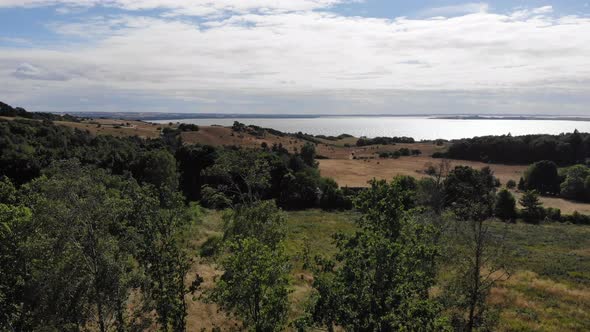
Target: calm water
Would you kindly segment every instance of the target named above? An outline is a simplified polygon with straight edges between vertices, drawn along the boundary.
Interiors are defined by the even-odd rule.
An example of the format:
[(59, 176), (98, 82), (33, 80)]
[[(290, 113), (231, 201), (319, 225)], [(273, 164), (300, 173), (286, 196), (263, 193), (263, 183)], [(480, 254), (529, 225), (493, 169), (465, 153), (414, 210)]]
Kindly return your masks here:
[[(443, 119), (430, 119), (422, 117), (322, 117), (307, 119), (271, 119), (267, 118), (251, 119), (230, 118), (226, 119), (195, 119), (173, 120), (172, 122), (191, 123), (201, 125), (215, 125), (231, 126), (236, 121), (268, 128), (273, 128), (285, 132), (302, 132), (315, 135), (330, 135), (335, 136), (345, 133), (358, 137), (363, 136), (371, 137), (382, 136), (405, 136), (412, 137), (418, 140), (443, 138), (444, 139), (457, 139), (477, 136), (510, 134), (515, 135), (538, 134), (557, 134), (565, 132), (571, 132), (577, 129), (582, 132), (590, 132), (590, 121), (544, 120), (465, 120)], [(166, 124), (172, 120), (153, 121)]]

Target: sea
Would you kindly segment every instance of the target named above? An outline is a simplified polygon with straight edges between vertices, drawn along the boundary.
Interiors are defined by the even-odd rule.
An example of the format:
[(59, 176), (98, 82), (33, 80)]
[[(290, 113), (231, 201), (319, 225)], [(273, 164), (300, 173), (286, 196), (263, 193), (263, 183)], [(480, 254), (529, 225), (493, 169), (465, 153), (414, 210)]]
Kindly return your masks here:
[(301, 132), (314, 135), (337, 136), (341, 134), (349, 134), (356, 137), (401, 136), (411, 137), (417, 140), (452, 139), (470, 138), (478, 136), (499, 135), (557, 134), (572, 132), (576, 129), (581, 132), (590, 132), (590, 121), (565, 120), (514, 119), (449, 119), (422, 117), (378, 117), (346, 116), (338, 117), (330, 116), (328, 117), (304, 118), (217, 118), (195, 119), (155, 120), (150, 122), (160, 123), (179, 122), (208, 126), (212, 125), (231, 126), (235, 120), (248, 125), (256, 125), (261, 127), (270, 128), (289, 133)]

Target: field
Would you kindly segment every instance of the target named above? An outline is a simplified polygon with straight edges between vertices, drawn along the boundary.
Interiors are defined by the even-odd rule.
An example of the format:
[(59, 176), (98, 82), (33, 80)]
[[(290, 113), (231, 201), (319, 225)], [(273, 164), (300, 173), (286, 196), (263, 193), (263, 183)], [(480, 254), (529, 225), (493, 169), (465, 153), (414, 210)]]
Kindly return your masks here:
[[(334, 178), (341, 186), (358, 187), (363, 187), (367, 186), (367, 181), (373, 178), (382, 179), (390, 179), (397, 175), (407, 175), (419, 178), (425, 176), (424, 171), (428, 165), (436, 165), (441, 160), (428, 157), (402, 157), (398, 159), (358, 160), (350, 160), (334, 159), (320, 160), (320, 168), (322, 175)], [(477, 168), (482, 168), (488, 165), (494, 172), (495, 176), (499, 178), (502, 183), (506, 183), (510, 179), (518, 181), (527, 166), (496, 165), (467, 161), (457, 161), (455, 160), (450, 162), (453, 167), (459, 165), (465, 165)]]
[[(531, 225), (527, 224), (509, 224), (507, 242), (511, 253), (507, 259), (512, 269), (510, 278), (493, 289), (489, 302), (502, 308), (499, 331), (586, 331), (590, 329), (590, 227), (556, 224)], [(306, 243), (313, 253), (331, 257), (336, 251), (331, 239), (332, 234), (341, 231), (347, 233), (353, 232), (355, 228), (353, 221), (357, 216), (353, 213), (333, 213), (316, 210), (307, 211), (288, 212), (287, 217), (288, 236), (286, 246), (293, 263), (291, 286), (291, 319), (297, 318), (304, 310), (307, 298), (311, 291), (312, 276), (309, 271), (302, 270), (301, 253)], [(225, 330), (235, 327), (236, 321), (227, 321), (225, 316), (215, 305), (202, 303), (197, 297), (195, 302), (191, 296), (189, 303), (188, 331), (197, 331), (203, 328), (209, 329), (215, 326)], [(207, 211), (195, 242), (201, 243), (209, 236), (221, 234), (220, 212)], [(220, 274), (212, 260), (202, 260), (194, 264), (193, 271), (205, 276), (205, 287), (211, 287), (213, 279)], [(491, 231), (501, 232), (506, 224), (491, 222)]]
[(108, 119), (93, 119), (80, 122), (70, 122), (56, 121), (55, 123), (57, 124), (88, 131), (94, 134), (103, 135), (110, 135), (118, 137), (133, 136), (137, 136), (145, 138), (156, 138), (160, 136), (160, 128), (163, 126), (148, 123), (141, 121), (120, 120)]

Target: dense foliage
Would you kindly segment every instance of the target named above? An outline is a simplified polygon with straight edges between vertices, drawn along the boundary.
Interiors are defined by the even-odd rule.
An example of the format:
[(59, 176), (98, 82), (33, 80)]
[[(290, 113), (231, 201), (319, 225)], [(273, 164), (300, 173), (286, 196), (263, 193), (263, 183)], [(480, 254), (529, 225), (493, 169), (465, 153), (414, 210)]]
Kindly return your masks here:
[(246, 328), (253, 331), (281, 331), (286, 325), (289, 306), (288, 296), (289, 292), (288, 286), (289, 282), (288, 277), (290, 269), (289, 258), (285, 255), (282, 243), (285, 236), (285, 218), (272, 201), (258, 201), (238, 207), (224, 216), (224, 240), (226, 241), (227, 255), (221, 262), (224, 272), (215, 288), (209, 295), (209, 299), (216, 302), (227, 311), (241, 318)]
[(522, 191), (530, 190), (534, 190), (543, 195), (547, 195), (560, 196), (566, 199), (581, 201), (586, 202), (590, 201), (590, 167), (580, 164), (558, 169), (557, 165), (550, 161), (540, 161), (530, 166), (520, 180), (517, 188)]
[(423, 154), (420, 150), (416, 149), (401, 148), (396, 151), (390, 152), (380, 152), (379, 155), (380, 158), (392, 158), (396, 159), (403, 156), (411, 156), (409, 155), (415, 156)]
[(415, 143), (414, 139), (410, 137), (380, 137), (370, 138), (362, 137), (357, 140), (356, 145), (360, 147), (364, 146), (373, 145), (394, 145), (398, 143)]
[(538, 135), (516, 136), (507, 135), (501, 136), (487, 136), (455, 141), (449, 148), (446, 157), (457, 159), (471, 160), (495, 163), (529, 164), (543, 160), (549, 160), (561, 165), (570, 165), (586, 161), (590, 156), (590, 134), (576, 132), (558, 135)]
[[(178, 195), (164, 186), (158, 189), (149, 184), (141, 185), (126, 176), (110, 175), (107, 171), (90, 166), (82, 167), (77, 161), (55, 162), (43, 171), (43, 175), (18, 189), (11, 187), (9, 180), (4, 180), (1, 209), (5, 211), (0, 229), (0, 260), (4, 261), (2, 273), (9, 276), (0, 279), (0, 307), (4, 308), (0, 323), (3, 328), (18, 331), (47, 330), (78, 330), (90, 324), (96, 324), (101, 332), (112, 329), (124, 330), (152, 324), (145, 314), (155, 310), (162, 330), (178, 330), (183, 327), (186, 314), (184, 295), (190, 291), (184, 287), (189, 263), (178, 234), (196, 220), (197, 215), (190, 213)], [(144, 297), (132, 311), (128, 308), (133, 292), (139, 289)]]
[(337, 235), (336, 241), (339, 251), (335, 262), (327, 261), (320, 261), (320, 272), (313, 285), (317, 292), (313, 305), (310, 309), (312, 321), (316, 324), (326, 326), (331, 330), (334, 326), (341, 326), (348, 330), (361, 331), (419, 330), (433, 331), (442, 328), (440, 309), (427, 292), (434, 285), (436, 272), (435, 263), (438, 253), (434, 240), (436, 230), (429, 223), (420, 221), (418, 217), (412, 216), (409, 212), (413, 205), (412, 192), (408, 186), (407, 178), (398, 178), (392, 182), (373, 181), (370, 189), (361, 193), (357, 200), (357, 207), (364, 216), (357, 222), (360, 230), (351, 236)]
[[(141, 182), (152, 183), (158, 187), (164, 184), (172, 188), (178, 186), (188, 200), (200, 200), (203, 186), (208, 186), (227, 196), (228, 200), (235, 203), (243, 190), (260, 198), (277, 199), (282, 207), (292, 209), (319, 207), (330, 209), (350, 209), (351, 203), (335, 183), (321, 177), (317, 168), (315, 146), (308, 142), (298, 154), (291, 154), (280, 146), (258, 150), (235, 148), (219, 148), (195, 145), (188, 146), (179, 143), (179, 131), (173, 130), (167, 132), (159, 139), (146, 140), (135, 137), (119, 138), (108, 136), (94, 136), (87, 132), (55, 125), (48, 121), (16, 120), (0, 120), (0, 174), (5, 175), (18, 185), (26, 183), (40, 175), (42, 169), (48, 167), (53, 160), (77, 158), (83, 165), (94, 165), (119, 175), (129, 174)], [(268, 185), (260, 187), (250, 181), (268, 180)]]

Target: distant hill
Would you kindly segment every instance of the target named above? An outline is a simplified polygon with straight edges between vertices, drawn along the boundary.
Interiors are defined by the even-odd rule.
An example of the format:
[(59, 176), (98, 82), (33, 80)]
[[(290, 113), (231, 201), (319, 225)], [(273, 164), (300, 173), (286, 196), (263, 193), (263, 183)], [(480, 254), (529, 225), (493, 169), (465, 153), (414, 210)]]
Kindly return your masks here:
[(73, 112), (72, 115), (85, 118), (100, 118), (149, 121), (152, 120), (169, 120), (171, 121), (183, 119), (225, 119), (242, 118), (246, 119), (267, 118), (317, 118), (324, 115), (278, 114), (264, 114), (214, 113), (175, 113), (153, 112)]
[(0, 102), (0, 116), (9, 117), (18, 117), (37, 120), (62, 121), (79, 122), (80, 120), (78, 117), (66, 114), (62, 115), (52, 114), (54, 113), (34, 112), (29, 112), (23, 108), (19, 107), (13, 107), (5, 103)]

